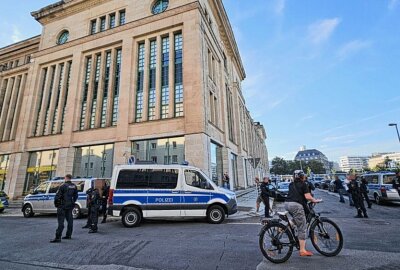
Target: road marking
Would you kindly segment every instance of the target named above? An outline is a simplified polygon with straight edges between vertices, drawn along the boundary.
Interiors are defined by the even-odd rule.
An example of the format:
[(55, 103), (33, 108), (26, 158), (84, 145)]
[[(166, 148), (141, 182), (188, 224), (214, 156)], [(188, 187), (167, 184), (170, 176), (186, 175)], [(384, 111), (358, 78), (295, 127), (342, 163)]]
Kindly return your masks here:
[(237, 222), (239, 223), (227, 223), (225, 224), (239, 225), (260, 225), (261, 227), (261, 223), (241, 223)]

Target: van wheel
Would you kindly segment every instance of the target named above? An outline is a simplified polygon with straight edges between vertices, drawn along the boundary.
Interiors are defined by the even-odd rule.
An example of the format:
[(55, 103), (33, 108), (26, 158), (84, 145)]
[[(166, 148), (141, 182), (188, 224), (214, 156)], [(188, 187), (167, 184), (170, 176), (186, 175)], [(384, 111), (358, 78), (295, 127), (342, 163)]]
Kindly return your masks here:
[(80, 205), (75, 204), (74, 209), (73, 207), (72, 213), (73, 219), (79, 219), (81, 216), (81, 210), (79, 206)]
[(130, 228), (134, 227), (138, 227), (140, 225), (142, 217), (140, 211), (136, 208), (129, 208), (125, 210), (122, 215), (122, 222), (124, 226)]
[(207, 219), (209, 223), (215, 224), (219, 224), (223, 222), (225, 218), (225, 213), (224, 209), (220, 206), (218, 205), (214, 205), (209, 208), (207, 212)]
[(376, 204), (379, 205), (383, 204), (382, 203), (382, 202), (378, 194), (375, 194), (374, 196)]
[(29, 218), (34, 216), (34, 213), (32, 208), (31, 205), (28, 204), (24, 206), (22, 211), (25, 218)]

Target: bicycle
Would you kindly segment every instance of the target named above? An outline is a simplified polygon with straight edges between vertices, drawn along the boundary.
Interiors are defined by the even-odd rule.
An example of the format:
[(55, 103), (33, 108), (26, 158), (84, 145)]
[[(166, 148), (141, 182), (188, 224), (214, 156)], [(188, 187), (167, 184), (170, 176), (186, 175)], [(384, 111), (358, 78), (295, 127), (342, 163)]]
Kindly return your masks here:
[[(298, 249), (300, 249), (299, 242), (294, 224), (293, 225), (288, 215), (289, 214), (286, 210), (285, 212), (277, 212), (279, 219), (263, 219), (261, 223), (263, 226), (259, 234), (259, 245), (263, 255), (265, 258), (274, 263), (282, 263), (288, 260), (292, 254), (294, 246)], [(329, 257), (335, 256), (339, 254), (343, 246), (343, 236), (341, 231), (337, 224), (328, 218), (320, 217), (320, 214), (315, 212), (314, 209), (315, 203), (309, 203), (309, 213), (306, 218), (307, 222), (307, 229), (306, 234), (311, 240), (313, 246), (322, 255)]]

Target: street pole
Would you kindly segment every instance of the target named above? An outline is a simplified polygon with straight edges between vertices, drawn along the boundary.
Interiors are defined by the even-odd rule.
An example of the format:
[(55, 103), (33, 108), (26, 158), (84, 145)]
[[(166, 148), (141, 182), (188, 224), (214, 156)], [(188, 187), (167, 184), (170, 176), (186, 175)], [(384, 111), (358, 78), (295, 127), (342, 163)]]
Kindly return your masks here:
[(400, 142), (400, 136), (397, 124), (395, 123), (390, 123), (389, 126), (395, 126), (396, 129), (399, 142)]

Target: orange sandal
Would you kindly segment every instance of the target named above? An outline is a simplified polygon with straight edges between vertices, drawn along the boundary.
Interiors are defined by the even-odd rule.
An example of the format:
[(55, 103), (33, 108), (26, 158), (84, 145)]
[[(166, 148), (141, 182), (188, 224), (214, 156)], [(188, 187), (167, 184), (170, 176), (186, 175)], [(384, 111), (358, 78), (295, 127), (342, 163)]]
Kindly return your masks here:
[(306, 256), (313, 256), (313, 253), (309, 251), (304, 251), (306, 252), (300, 252), (300, 256), (303, 256), (301, 257)]

